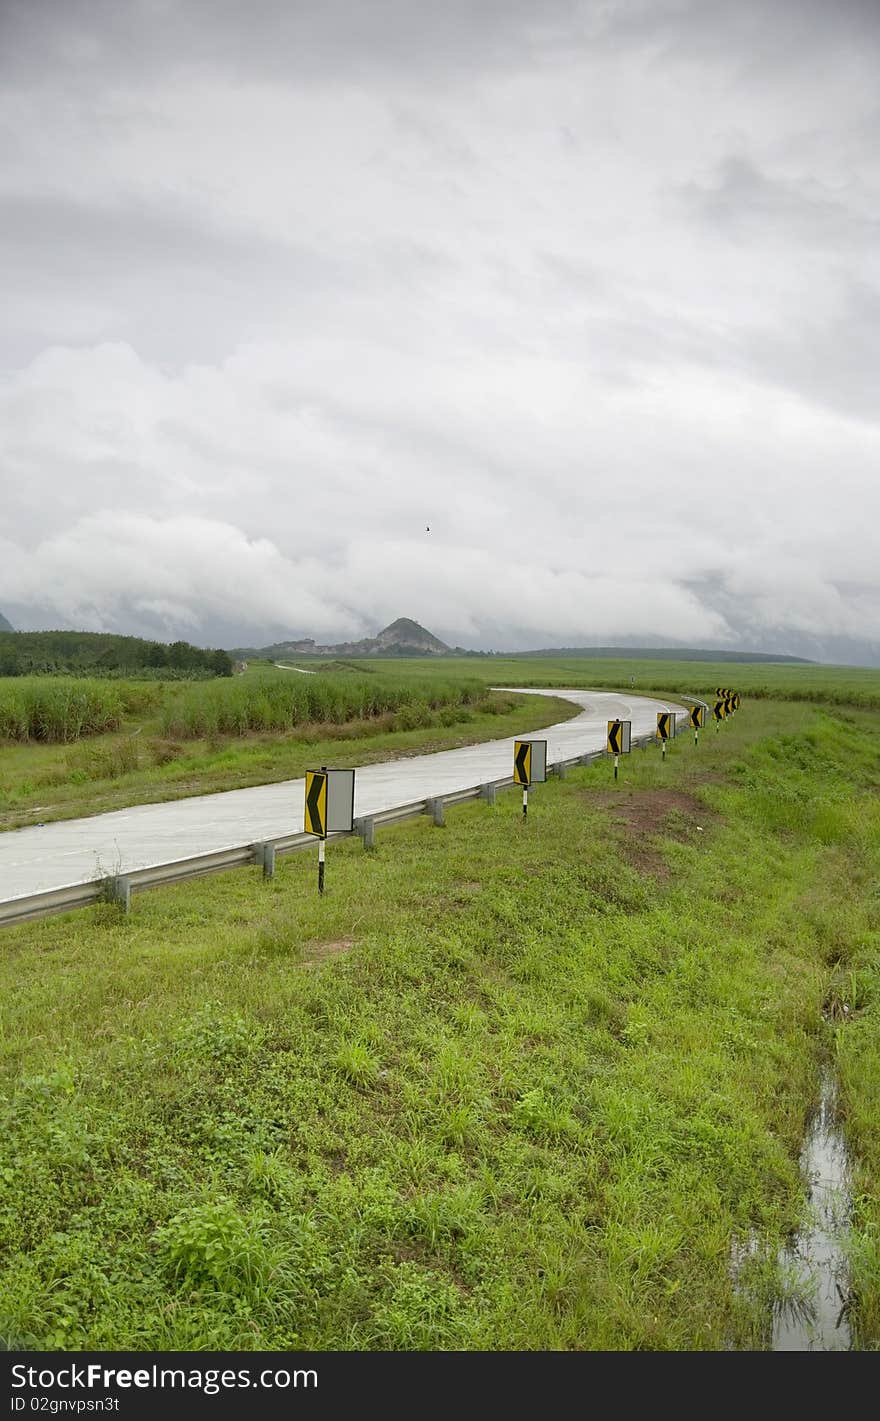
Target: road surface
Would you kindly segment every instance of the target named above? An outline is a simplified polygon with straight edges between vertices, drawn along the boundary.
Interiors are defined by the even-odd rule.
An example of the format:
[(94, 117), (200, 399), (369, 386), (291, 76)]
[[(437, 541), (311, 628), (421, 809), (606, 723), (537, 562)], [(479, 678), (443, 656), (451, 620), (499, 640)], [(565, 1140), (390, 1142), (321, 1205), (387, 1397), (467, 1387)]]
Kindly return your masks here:
[[(109, 813), (0, 833), (0, 903), (158, 865), (295, 834), (303, 831), (304, 779), (295, 780), (155, 804), (141, 805)], [(631, 719), (633, 739), (655, 731), (658, 710), (684, 711), (682, 705), (617, 693), (552, 689), (542, 692), (567, 699), (582, 707), (581, 713), (570, 720), (516, 736), (437, 753), (394, 760), (356, 769), (355, 816), (365, 817), (431, 797), (438, 797), (512, 776), (513, 738), (547, 739), (547, 765), (605, 748), (607, 719)]]

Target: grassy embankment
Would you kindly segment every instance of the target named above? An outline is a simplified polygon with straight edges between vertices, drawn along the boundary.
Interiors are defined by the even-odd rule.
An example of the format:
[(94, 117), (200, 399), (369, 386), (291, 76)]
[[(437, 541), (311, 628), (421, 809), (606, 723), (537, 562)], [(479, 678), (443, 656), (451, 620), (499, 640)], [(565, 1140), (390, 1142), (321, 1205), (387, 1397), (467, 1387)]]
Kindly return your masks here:
[[(880, 715), (749, 699), (730, 725), (672, 748), (664, 766), (653, 749), (626, 759), (617, 789), (606, 764), (576, 771), (541, 788), (523, 827), (515, 795), (450, 811), (443, 831), (421, 821), (381, 834), (374, 855), (349, 842), (330, 847), (326, 897), (317, 899), (311, 855), (285, 860), (270, 885), (246, 870), (139, 897), (128, 920), (106, 907), (7, 931), (2, 938), (4, 1118), (0, 1167), (0, 1331), (9, 1344), (82, 1348), (711, 1348), (767, 1345), (772, 1305), (783, 1286), (774, 1260), (804, 1204), (797, 1152), (825, 1053), (836, 1057), (846, 1129), (857, 1156), (853, 1323), (859, 1347), (880, 1346), (880, 899)], [(736, 1240), (752, 1246), (736, 1282), (729, 1263)]]
[(416, 663), (372, 669), (322, 668), (322, 674), (307, 677), (265, 666), (254, 667), (243, 677), (190, 685), (41, 678), (0, 680), (0, 829), (106, 811), (132, 804), (171, 799), (298, 777), (313, 764), (355, 765), (529, 731), (576, 714), (578, 708), (554, 698), (517, 697), (491, 692), (482, 680), (457, 673), (443, 678)]

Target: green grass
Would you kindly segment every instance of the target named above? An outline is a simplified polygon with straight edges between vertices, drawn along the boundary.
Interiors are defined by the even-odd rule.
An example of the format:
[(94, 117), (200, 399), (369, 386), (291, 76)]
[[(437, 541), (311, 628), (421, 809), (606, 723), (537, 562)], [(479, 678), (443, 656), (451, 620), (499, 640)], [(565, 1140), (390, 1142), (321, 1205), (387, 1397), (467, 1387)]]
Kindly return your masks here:
[[(717, 686), (736, 688), (747, 698), (803, 701), (822, 704), (880, 709), (880, 669), (775, 663), (742, 663), (657, 660), (628, 658), (557, 658), (492, 656), (487, 658), (446, 659), (435, 662), (403, 662), (406, 667), (421, 665), (421, 674), (448, 677), (455, 673), (480, 679), (489, 684), (517, 686), (589, 687), (627, 690), (631, 686), (636, 694), (693, 692), (709, 699)], [(377, 672), (393, 668), (401, 670), (400, 661), (369, 662)]]
[(0, 678), (0, 742), (68, 743), (116, 729), (135, 714), (157, 717), (156, 729), (171, 739), (199, 739), (214, 735), (242, 736), (257, 732), (283, 732), (305, 724), (342, 724), (396, 714), (404, 730), (434, 723), (432, 717), (486, 704), (489, 698), (483, 681), (457, 674), (447, 678), (419, 675), (419, 667), (408, 673), (358, 671), (346, 676), (337, 673), (350, 669), (340, 662), (329, 671), (303, 677), (261, 664), (247, 675), (195, 683), (147, 683), (46, 676)]
[(154, 687), (131, 683), (48, 677), (0, 679), (0, 742), (70, 743), (82, 738), (118, 729), (129, 716), (154, 710), (158, 694)]
[(396, 714), (404, 730), (432, 724), (432, 716), (447, 711), (452, 723), (458, 710), (486, 700), (485, 684), (475, 678), (425, 679), (404, 675), (302, 675), (283, 674), (248, 676), (187, 686), (164, 711), (161, 724), (162, 734), (175, 739), (195, 739), (214, 734), (243, 735), (256, 731), (285, 731), (303, 724), (343, 724), (350, 721), (365, 721), (387, 714)]
[[(837, 1057), (847, 1129), (858, 1154), (854, 1322), (860, 1347), (878, 1347), (878, 1155), (880, 856), (878, 716), (769, 701), (751, 702), (718, 734), (627, 757), (616, 789), (604, 763), (541, 786), (522, 825), (515, 794), (450, 810), (444, 830), (420, 821), (380, 833), (374, 854), (349, 841), (329, 846), (325, 898), (317, 898), (313, 855), (286, 858), (268, 885), (251, 869), (137, 897), (129, 919), (108, 906), (11, 930), (2, 936), (0, 1064), (5, 1084), (0, 1172), (0, 1331), (8, 1345), (63, 1348), (206, 1349), (683, 1349), (767, 1346), (778, 1250), (804, 1209), (797, 1154), (826, 1053)], [(729, 1263), (737, 1242), (752, 1249), (736, 1279)]]

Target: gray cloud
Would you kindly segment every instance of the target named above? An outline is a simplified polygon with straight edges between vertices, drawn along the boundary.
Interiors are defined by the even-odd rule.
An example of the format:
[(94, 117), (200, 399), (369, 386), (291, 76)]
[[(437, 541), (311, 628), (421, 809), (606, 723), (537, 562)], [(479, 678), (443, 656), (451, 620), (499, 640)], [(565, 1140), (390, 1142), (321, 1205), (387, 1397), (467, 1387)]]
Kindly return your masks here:
[(230, 73), (307, 81), (328, 74), (365, 79), (415, 67), (422, 73), (520, 64), (561, 36), (579, 32), (577, 0), (544, 0), (539, 10), (525, 0), (485, 0), (477, 7), (464, 0), (449, 0), (441, 6), (414, 7), (405, 0), (375, 0), (367, 7), (344, 0), (287, 0), (251, 0), (245, 10), (236, 0), (189, 0), (183, 5), (153, 0), (59, 0), (55, 5), (42, 0), (14, 0), (6, 5), (2, 34), (10, 68), (13, 53), (21, 66), (79, 76), (97, 75), (103, 80), (108, 65), (141, 73), (170, 73), (200, 67)]
[(480, 638), (483, 624), (503, 628), (512, 595), (521, 601), (521, 635), (526, 644), (552, 627), (563, 636), (581, 636), (586, 623), (598, 627), (603, 637), (616, 638), (631, 630), (657, 636), (666, 621), (686, 636), (725, 636), (723, 620), (704, 611), (688, 591), (646, 570), (622, 598), (612, 576), (530, 563), (513, 571), (504, 555), (476, 548), (415, 546), (408, 540), (375, 539), (349, 545), (335, 556), (305, 536), (290, 557), (267, 539), (249, 539), (230, 525), (193, 517), (158, 520), (145, 515), (98, 514), (84, 519), (25, 555), (10, 544), (3, 548), (0, 597), (16, 611), (35, 605), (55, 624), (59, 618), (90, 629), (105, 627), (109, 608), (145, 634), (172, 634), (180, 627), (204, 641), (208, 628), (236, 627), (245, 640), (252, 631), (345, 638), (374, 631), (419, 586), (420, 612), (427, 622), (446, 631)]
[(877, 519), (880, 160), (876, 87), (880, 9), (872, 4), (706, 4), (693, 0), (415, 5), (306, 4), (75, 0), (5, 5), (0, 18), (0, 250), (5, 320), (0, 342), (0, 608), (24, 626), (59, 621), (244, 641), (287, 632), (348, 637), (411, 614), (451, 641), (494, 646), (638, 638), (766, 647), (871, 645), (880, 604), (874, 529)]
[(788, 386), (811, 401), (876, 424), (880, 418), (877, 399), (877, 372), (880, 366), (880, 288), (853, 282), (848, 284), (835, 308), (826, 314), (805, 312), (794, 319), (789, 330), (765, 330), (752, 333), (747, 342), (747, 357), (768, 377)]
[(202, 66), (229, 73), (290, 77), (356, 76), (367, 80), (401, 70), (432, 76), (451, 69), (468, 76), (491, 67), (502, 72), (553, 60), (563, 48), (578, 51), (654, 47), (666, 58), (705, 60), (719, 54), (756, 68), (834, 52), (860, 50), (880, 37), (880, 20), (874, 0), (837, 0), (833, 7), (821, 0), (742, 0), (735, 6), (724, 0), (543, 0), (539, 8), (525, 0), (447, 0), (442, 6), (414, 7), (409, 0), (375, 0), (367, 7), (344, 0), (285, 0), (251, 0), (245, 9), (235, 0), (188, 0), (185, 5), (155, 0), (6, 0), (0, 32), (9, 69), (78, 73), (104, 79), (108, 66), (152, 74)]
[(800, 246), (828, 248), (845, 251), (849, 248), (875, 248), (880, 236), (880, 219), (875, 215), (865, 215), (814, 183), (799, 185), (790, 181), (774, 181), (747, 158), (731, 155), (721, 162), (716, 179), (709, 184), (690, 183), (683, 188), (682, 197), (688, 210), (717, 229), (719, 233), (735, 241), (761, 240), (784, 246), (789, 250)]
[(737, 68), (753, 77), (806, 63), (813, 68), (824, 59), (840, 54), (865, 54), (866, 48), (880, 41), (880, 15), (874, 0), (836, 0), (832, 7), (823, 0), (777, 0), (768, 5), (765, 0), (741, 0), (733, 6), (725, 0), (621, 0), (606, 6), (586, 7), (587, 13), (597, 16), (589, 32), (592, 40), (612, 46), (629, 45), (652, 46), (664, 59), (703, 63), (720, 55)]
[[(10, 296), (0, 340), (0, 362), (17, 365), (33, 353), (34, 343), (55, 344), (59, 324), (76, 343), (128, 340), (146, 355), (160, 359), (179, 347), (182, 317), (187, 327), (186, 354), (189, 359), (209, 359), (283, 313), (315, 316), (318, 302), (362, 284), (363, 275), (313, 245), (272, 239), (257, 228), (216, 222), (189, 198), (148, 202), (139, 196), (89, 203), (75, 196), (31, 192), (0, 195), (0, 256)], [(73, 317), (65, 316), (73, 296)]]

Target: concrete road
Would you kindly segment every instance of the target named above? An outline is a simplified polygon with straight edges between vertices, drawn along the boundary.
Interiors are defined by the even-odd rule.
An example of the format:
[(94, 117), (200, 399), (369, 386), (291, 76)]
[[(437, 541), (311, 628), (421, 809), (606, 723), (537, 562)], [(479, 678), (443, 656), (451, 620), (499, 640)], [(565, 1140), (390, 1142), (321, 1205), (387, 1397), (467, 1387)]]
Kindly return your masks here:
[[(149, 805), (0, 834), (0, 902), (89, 882), (100, 878), (302, 832), (304, 808), (304, 780), (296, 780)], [(567, 699), (583, 708), (573, 719), (522, 735), (423, 756), (405, 758), (359, 768), (356, 775), (355, 816), (364, 817), (424, 799), (467, 789), (512, 775), (514, 738), (546, 738), (548, 764), (605, 748), (607, 719), (631, 719), (633, 739), (655, 731), (658, 710), (684, 711), (682, 705), (615, 693), (556, 690), (543, 692)]]

